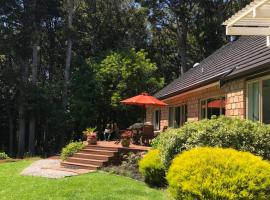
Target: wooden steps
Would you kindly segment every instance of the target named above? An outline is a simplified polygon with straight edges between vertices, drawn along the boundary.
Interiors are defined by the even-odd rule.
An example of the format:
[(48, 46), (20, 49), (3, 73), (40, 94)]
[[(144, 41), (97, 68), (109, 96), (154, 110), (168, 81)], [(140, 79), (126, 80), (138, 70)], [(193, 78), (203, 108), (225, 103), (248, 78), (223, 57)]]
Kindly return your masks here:
[(71, 157), (70, 157), (65, 161), (61, 162), (61, 165), (67, 168), (76, 169), (81, 169), (96, 170), (102, 166), (106, 166), (110, 163), (117, 159), (118, 155), (119, 157), (119, 152), (118, 148), (109, 147), (105, 147), (96, 145), (87, 145), (86, 147), (77, 153), (76, 153)]
[(96, 145), (88, 145), (83, 149), (67, 159), (66, 161), (61, 162), (61, 165), (66, 168), (69, 169), (97, 170), (97, 169), (110, 164), (116, 164), (120, 163), (120, 154), (125, 154), (131, 152), (137, 152), (146, 151), (149, 149), (145, 147), (136, 146), (129, 148), (123, 148), (119, 143), (118, 145), (113, 143), (107, 142), (98, 142), (98, 144)]
[(94, 159), (90, 158), (92, 159), (81, 158), (71, 157), (66, 160), (69, 162), (75, 163), (79, 162), (85, 164), (95, 165), (100, 167), (101, 166), (105, 165), (106, 162), (108, 162), (108, 160), (98, 160)]
[(61, 163), (62, 166), (73, 169), (84, 169), (93, 170), (97, 170), (99, 167), (95, 165), (85, 164), (77, 162), (75, 163), (76, 162), (71, 162), (65, 161)]
[(96, 160), (104, 160), (108, 161), (110, 157), (111, 156), (106, 155), (102, 155), (94, 154), (85, 153), (77, 152), (79, 153), (75, 153), (72, 157), (79, 158), (83, 158), (88, 159), (89, 157)]

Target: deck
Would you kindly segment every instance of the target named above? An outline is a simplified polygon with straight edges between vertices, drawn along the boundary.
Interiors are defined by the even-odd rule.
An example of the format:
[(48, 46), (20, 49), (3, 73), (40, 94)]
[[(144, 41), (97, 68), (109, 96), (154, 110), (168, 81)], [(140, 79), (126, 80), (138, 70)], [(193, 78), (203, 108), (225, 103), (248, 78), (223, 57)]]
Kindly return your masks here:
[(115, 141), (98, 141), (97, 144), (97, 146), (105, 147), (114, 148), (118, 148), (120, 150), (138, 151), (148, 151), (152, 148), (148, 146), (144, 146), (131, 144), (130, 145), (127, 149), (127, 147), (122, 147), (121, 143), (116, 144)]

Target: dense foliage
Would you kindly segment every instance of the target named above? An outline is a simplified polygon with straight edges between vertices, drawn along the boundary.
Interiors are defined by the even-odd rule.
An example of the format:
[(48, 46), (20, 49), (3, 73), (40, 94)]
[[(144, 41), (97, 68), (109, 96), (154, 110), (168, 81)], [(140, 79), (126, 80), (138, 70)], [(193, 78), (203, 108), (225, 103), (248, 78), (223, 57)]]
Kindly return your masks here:
[(166, 184), (165, 175), (165, 170), (164, 166), (161, 161), (159, 155), (159, 151), (157, 150), (150, 150), (139, 163), (139, 170), (141, 173), (145, 178), (145, 182), (153, 186), (163, 186)]
[(264, 161), (259, 157), (252, 155), (251, 153), (241, 152), (232, 149), (210, 148), (202, 147), (204, 148), (196, 148), (181, 154), (174, 159), (167, 175), (167, 179), (169, 184), (169, 191), (176, 200), (196, 199), (205, 200), (218, 200), (222, 199), (227, 200), (252, 199), (257, 200), (257, 199), (266, 200), (270, 198), (270, 164), (268, 161)]
[(248, 151), (256, 155), (258, 155), (266, 159), (270, 159), (270, 126), (258, 122), (254, 122), (247, 120), (243, 120), (236, 118), (231, 118), (223, 116), (217, 118), (215, 117), (210, 120), (202, 120), (197, 122), (189, 123), (178, 129), (170, 129), (163, 134), (160, 135), (153, 143), (153, 148), (159, 149), (161, 160), (167, 168), (175, 155), (184, 151), (195, 147), (206, 146), (232, 148), (243, 151)]
[(81, 150), (86, 146), (82, 143), (84, 142), (72, 142), (70, 143), (65, 147), (62, 149), (61, 155), (61, 159), (63, 160), (65, 160), (69, 157)]
[(31, 155), (37, 154), (47, 156), (59, 151), (68, 141), (81, 139), (84, 128), (97, 126), (97, 130), (102, 130), (107, 122), (117, 122), (123, 129), (138, 119), (141, 114), (138, 108), (119, 106), (118, 100), (143, 92), (154, 93), (179, 75), (210, 54), (226, 42), (225, 31), (221, 24), (226, 19), (235, 12), (245, 6), (251, 0), (205, 1), (187, 1), (121, 0), (42, 0), (18, 1), (2, 0), (0, 4), (0, 110), (0, 149), (14, 156), (22, 157), (26, 151)]

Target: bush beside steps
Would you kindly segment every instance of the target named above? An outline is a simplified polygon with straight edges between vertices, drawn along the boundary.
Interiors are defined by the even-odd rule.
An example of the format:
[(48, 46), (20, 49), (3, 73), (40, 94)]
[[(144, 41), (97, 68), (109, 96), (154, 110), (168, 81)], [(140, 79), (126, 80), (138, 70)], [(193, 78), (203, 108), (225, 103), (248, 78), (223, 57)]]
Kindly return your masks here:
[(69, 157), (81, 150), (86, 146), (82, 143), (84, 142), (72, 142), (70, 143), (65, 147), (62, 149), (61, 155), (61, 159), (63, 160), (65, 160)]

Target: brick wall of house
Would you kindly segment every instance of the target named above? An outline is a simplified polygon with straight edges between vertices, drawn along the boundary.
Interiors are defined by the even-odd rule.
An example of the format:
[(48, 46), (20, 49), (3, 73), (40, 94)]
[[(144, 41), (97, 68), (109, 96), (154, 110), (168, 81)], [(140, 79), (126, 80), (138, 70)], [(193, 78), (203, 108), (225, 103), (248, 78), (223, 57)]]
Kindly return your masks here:
[(146, 113), (146, 122), (154, 123), (153, 122), (153, 114), (155, 110), (160, 109), (161, 111), (161, 117), (160, 124), (161, 130), (165, 127), (163, 126), (168, 126), (169, 111), (168, 107), (159, 107), (149, 106), (148, 108), (147, 106)]
[[(188, 114), (188, 122), (197, 121), (200, 117), (200, 110), (199, 106), (200, 100), (208, 98), (219, 97), (225, 96), (226, 102), (226, 116), (245, 118), (245, 79), (233, 81), (226, 84), (220, 88), (219, 85), (216, 85), (202, 89), (192, 92), (188, 92), (184, 94), (176, 96), (172, 98), (166, 99), (163, 101), (170, 106), (174, 106), (186, 104), (188, 111), (187, 116)], [(164, 126), (168, 126), (169, 111), (169, 107), (161, 108), (161, 131)], [(153, 118), (152, 118), (154, 110), (158, 108), (152, 107), (147, 108), (146, 120), (153, 123)]]
[(246, 93), (245, 89), (246, 87), (246, 83), (244, 79), (240, 79), (240, 80), (233, 81), (226, 84), (224, 87), (226, 95), (226, 116), (237, 117), (244, 119), (246, 115), (245, 111), (246, 109), (246, 97), (245, 99)]
[(188, 93), (184, 95), (180, 95), (174, 98), (164, 100), (167, 104), (171, 106), (175, 106), (185, 104), (187, 105), (188, 113), (187, 111), (188, 118), (188, 122), (197, 121), (199, 120), (200, 115), (200, 111), (199, 106), (200, 100), (205, 99), (211, 97), (220, 97), (225, 95), (224, 90), (219, 88), (218, 84), (214, 86), (193, 92)]

